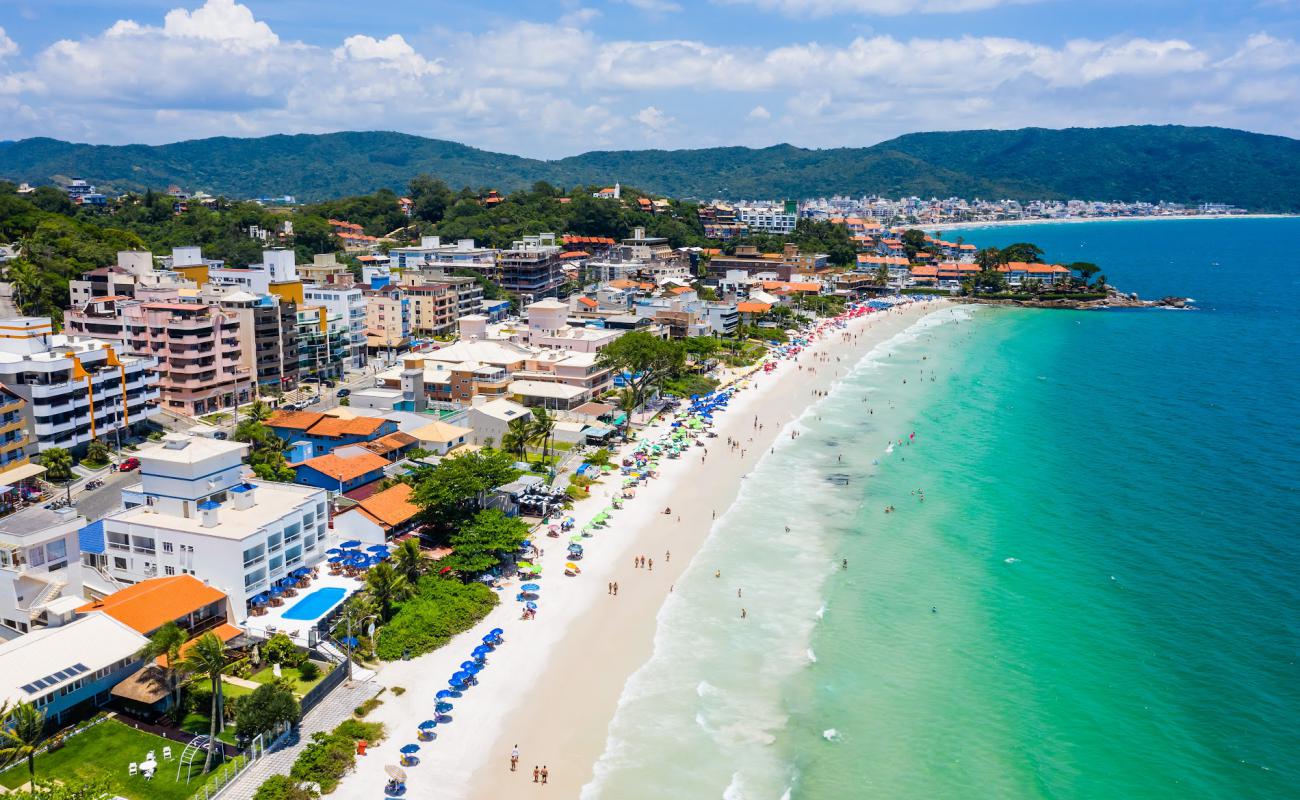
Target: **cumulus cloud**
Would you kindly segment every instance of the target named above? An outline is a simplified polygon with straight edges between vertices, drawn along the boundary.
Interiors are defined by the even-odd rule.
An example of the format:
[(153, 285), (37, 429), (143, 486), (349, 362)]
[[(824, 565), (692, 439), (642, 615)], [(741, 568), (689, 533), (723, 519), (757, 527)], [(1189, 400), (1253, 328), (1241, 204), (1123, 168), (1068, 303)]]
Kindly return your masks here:
[[(103, 142), (166, 141), (203, 136), (388, 128), (532, 155), (555, 156), (590, 148), (631, 147), (671, 135), (672, 145), (765, 144), (769, 135), (815, 146), (859, 145), (916, 129), (1156, 122), (1233, 124), (1295, 135), (1298, 123), (1286, 110), (1300, 102), (1300, 49), (1294, 41), (1263, 32), (1229, 43), (1131, 36), (1046, 43), (1012, 37), (961, 35), (904, 38), (877, 33), (834, 43), (803, 41), (768, 47), (693, 39), (604, 38), (586, 26), (576, 2), (555, 22), (502, 21), (480, 32), (447, 31), (435, 52), (397, 34), (349, 35), (325, 46), (302, 43), (271, 27), (235, 0), (209, 0), (193, 10), (174, 10), (157, 20), (121, 20), (95, 35), (60, 41), (33, 53), (19, 54), (17, 45), (0, 29), (0, 103), (9, 136), (46, 135)], [(771, 0), (770, 5), (809, 11), (889, 6), (895, 0)], [(911, 10), (939, 7), (936, 1), (910, 3)]]

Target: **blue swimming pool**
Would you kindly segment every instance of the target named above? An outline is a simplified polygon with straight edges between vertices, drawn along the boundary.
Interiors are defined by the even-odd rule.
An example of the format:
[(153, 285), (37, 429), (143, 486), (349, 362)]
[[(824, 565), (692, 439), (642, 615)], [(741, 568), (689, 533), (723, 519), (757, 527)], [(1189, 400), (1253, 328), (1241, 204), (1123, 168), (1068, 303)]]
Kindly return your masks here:
[(316, 590), (305, 596), (283, 613), (282, 618), (288, 620), (294, 620), (315, 621), (324, 615), (343, 599), (346, 593), (345, 588), (327, 587)]

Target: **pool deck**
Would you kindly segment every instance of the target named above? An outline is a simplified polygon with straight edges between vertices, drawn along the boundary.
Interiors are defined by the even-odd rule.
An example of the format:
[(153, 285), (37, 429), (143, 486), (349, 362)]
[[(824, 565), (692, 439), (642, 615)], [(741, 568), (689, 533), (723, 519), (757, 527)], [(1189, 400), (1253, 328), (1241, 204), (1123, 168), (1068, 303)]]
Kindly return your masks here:
[(335, 587), (344, 589), (346, 593), (340, 598), (339, 603), (364, 586), (364, 581), (339, 575), (331, 575), (322, 568), (321, 576), (311, 582), (311, 586), (304, 590), (300, 589), (296, 597), (284, 598), (284, 603), (280, 607), (267, 606), (267, 614), (260, 616), (249, 616), (238, 624), (253, 636), (268, 637), (277, 632), (287, 633), (297, 644), (306, 646), (307, 642), (307, 631), (314, 626), (316, 620), (332, 611), (337, 603), (324, 610), (320, 616), (312, 620), (286, 619), (282, 616), (311, 593), (323, 588)]

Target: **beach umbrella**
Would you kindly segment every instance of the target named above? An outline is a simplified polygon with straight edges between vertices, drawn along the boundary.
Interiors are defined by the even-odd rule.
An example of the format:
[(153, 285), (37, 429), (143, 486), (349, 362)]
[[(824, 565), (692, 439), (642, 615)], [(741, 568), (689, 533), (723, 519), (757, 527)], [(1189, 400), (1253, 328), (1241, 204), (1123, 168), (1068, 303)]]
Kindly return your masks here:
[(475, 663), (471, 663), (469, 667), (466, 668), (466, 671), (472, 675), (476, 675), (477, 673), (482, 671), (485, 667), (481, 664)]
[(335, 547), (326, 550), (326, 555), (339, 555), (344, 552), (341, 548)]
[(435, 720), (425, 720), (418, 725), (419, 730), (427, 730), (433, 728), (437, 724)]
[(448, 690), (439, 690), (435, 695), (435, 697), (440, 699), (443, 698), (453, 696), (452, 692)]
[(435, 709), (436, 713), (442, 714), (453, 709), (453, 705), (448, 702), (436, 702)]
[(464, 679), (451, 678), (453, 679), (449, 679), (449, 686), (458, 689), (462, 687), (464, 683)]
[(524, 561), (525, 562), (517, 562), (516, 567), (518, 570), (525, 571), (533, 567), (533, 563)]
[(574, 535), (569, 538), (569, 541), (573, 543), (577, 543), (582, 541), (584, 537), (580, 535)]
[(520, 587), (522, 591), (529, 592), (534, 592), (540, 590), (540, 585), (533, 583), (526, 583)]
[(565, 564), (566, 569), (573, 570), (575, 571), (579, 569), (577, 565), (571, 562)]
[(359, 640), (355, 637), (347, 636), (349, 637), (343, 637), (340, 641), (345, 645), (350, 647), (355, 648), (360, 644)]
[(360, 547), (362, 543), (358, 540), (348, 540), (340, 544), (340, 547), (347, 549), (355, 548)]
[(532, 601), (529, 601), (525, 603), (526, 608), (533, 610), (537, 609), (538, 607), (536, 603)]
[(341, 555), (334, 555), (329, 558), (328, 562), (332, 564), (340, 563), (349, 559), (345, 556)]
[(464, 671), (469, 671), (469, 668), (478, 666), (474, 661), (467, 661), (460, 663), (460, 669)]
[(376, 545), (372, 545), (366, 548), (367, 551), (374, 553), (388, 553), (389, 551), (387, 546), (382, 544), (378, 544)]
[(276, 585), (271, 588), (270, 593), (273, 597), (277, 597), (283, 594), (283, 589), (278, 585)]
[(503, 635), (504, 631), (500, 627), (491, 629), (488, 633), (493, 636), (499, 636)]
[(395, 781), (404, 782), (407, 780), (407, 775), (403, 769), (399, 766), (393, 765), (386, 765), (385, 770), (386, 774)]
[(405, 755), (410, 755), (419, 752), (420, 748), (417, 744), (412, 743), (410, 744), (406, 744), (398, 751)]

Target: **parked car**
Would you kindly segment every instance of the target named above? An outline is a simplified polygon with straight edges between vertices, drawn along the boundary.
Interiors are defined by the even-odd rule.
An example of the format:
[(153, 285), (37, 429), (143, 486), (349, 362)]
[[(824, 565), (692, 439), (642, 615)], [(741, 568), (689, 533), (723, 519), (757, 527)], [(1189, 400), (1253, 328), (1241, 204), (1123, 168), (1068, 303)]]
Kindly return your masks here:
[(329, 388), (333, 388), (336, 386), (336, 382), (330, 378), (321, 380), (322, 385)]
[(135, 457), (128, 458), (119, 465), (119, 471), (124, 472), (128, 472), (137, 469), (140, 465), (139, 459)]
[(298, 404), (294, 403), (288, 403), (281, 406), (280, 405), (280, 409), (286, 411), (298, 411), (302, 409)]
[(342, 388), (337, 391), (336, 396), (341, 399), (342, 398), (348, 397), (351, 393), (350, 389)]
[(217, 431), (213, 433), (213, 439), (224, 440), (228, 439), (229, 435), (226, 431)]

